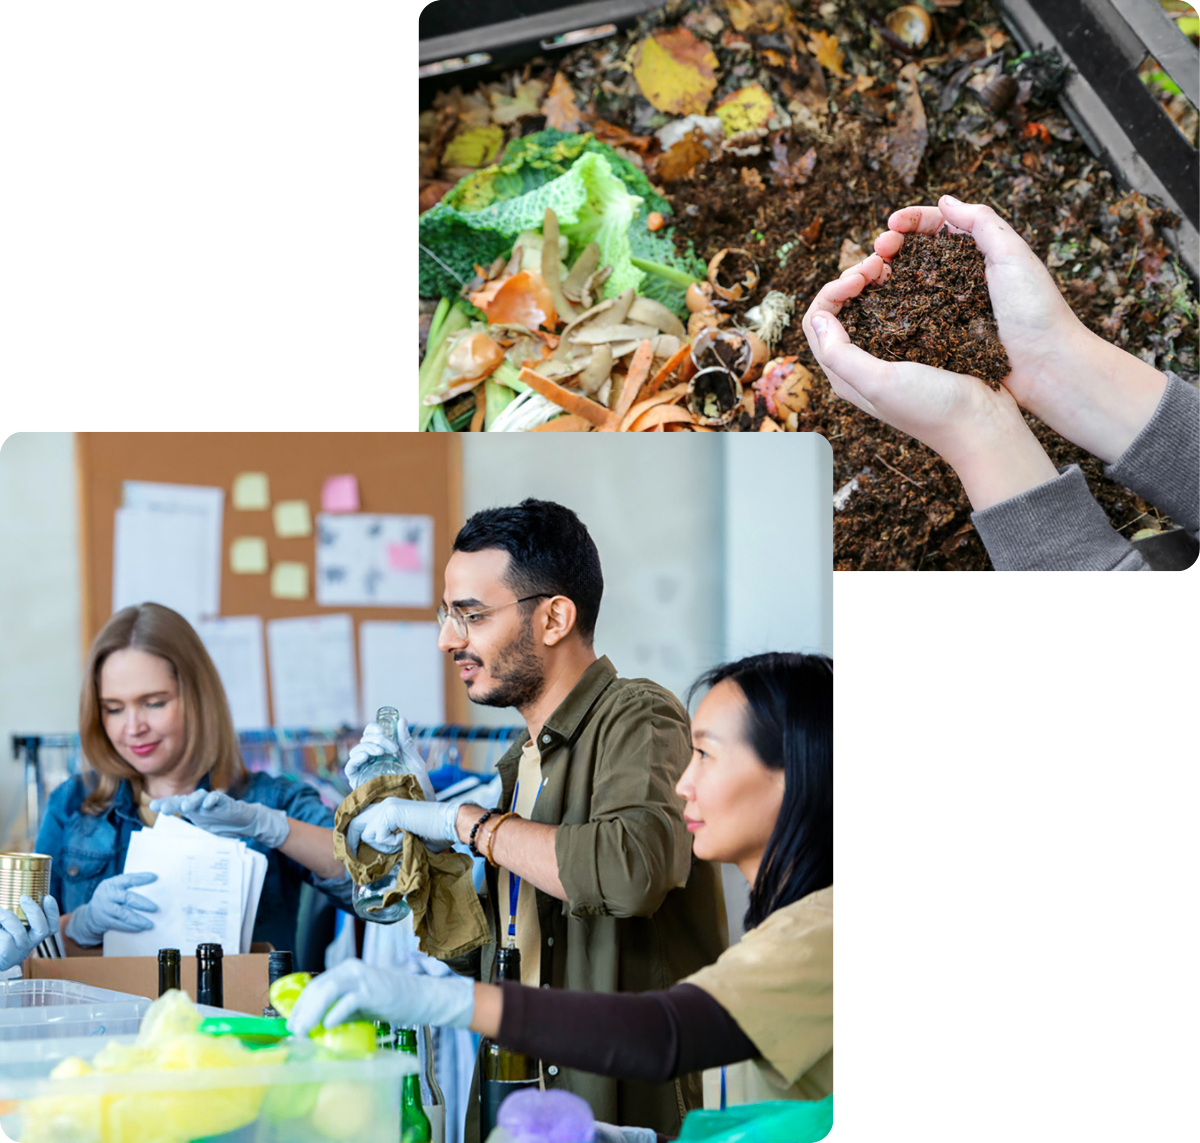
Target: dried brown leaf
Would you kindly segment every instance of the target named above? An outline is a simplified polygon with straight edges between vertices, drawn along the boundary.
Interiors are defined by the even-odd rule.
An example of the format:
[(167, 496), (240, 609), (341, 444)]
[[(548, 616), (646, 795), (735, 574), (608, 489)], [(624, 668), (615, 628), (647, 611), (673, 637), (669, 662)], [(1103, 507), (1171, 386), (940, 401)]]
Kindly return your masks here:
[(835, 35), (818, 30), (811, 32), (812, 37), (808, 46), (819, 63), (825, 68), (840, 78), (849, 78), (843, 67), (844, 59), (844, 53)]
[(660, 182), (667, 183), (676, 181), (686, 176), (698, 165), (709, 158), (709, 151), (703, 140), (703, 133), (697, 129), (676, 143), (659, 157), (655, 165), (655, 176)]
[(546, 118), (546, 126), (567, 133), (577, 133), (583, 128), (583, 120), (575, 99), (575, 94), (570, 84), (561, 72), (557, 72), (547, 96), (541, 107), (541, 112)]

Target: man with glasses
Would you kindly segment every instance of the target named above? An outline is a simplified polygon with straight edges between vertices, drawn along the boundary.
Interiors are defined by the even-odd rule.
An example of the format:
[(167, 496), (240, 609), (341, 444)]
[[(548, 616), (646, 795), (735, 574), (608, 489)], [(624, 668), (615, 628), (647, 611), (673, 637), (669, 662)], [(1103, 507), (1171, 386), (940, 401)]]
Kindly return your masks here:
[[(521, 950), (522, 983), (594, 991), (639, 991), (664, 988), (715, 960), (728, 943), (718, 871), (694, 859), (675, 786), (692, 754), (687, 713), (676, 697), (652, 681), (620, 679), (609, 660), (594, 653), (593, 638), (603, 587), (598, 551), (576, 513), (556, 503), (527, 499), (521, 505), (477, 512), (459, 532), (446, 570), (439, 647), (453, 658), (472, 702), (517, 709), (528, 728), (498, 763), (503, 787), (498, 809), (388, 799), (364, 810), (351, 824), (346, 841), (354, 849), (361, 839), (379, 851), (396, 851), (402, 830), (415, 834), (435, 849), (462, 842), (487, 859), (488, 913), (499, 943)], [(702, 1105), (698, 1075), (664, 1085), (620, 1082), (565, 1068), (542, 1060), (542, 1083), (572, 1091), (589, 1101), (597, 1120), (652, 1128), (677, 1136), (685, 1110)], [(496, 943), (483, 950), (482, 979), (489, 980)], [(478, 1138), (477, 1104), (471, 1099), (467, 1139)]]

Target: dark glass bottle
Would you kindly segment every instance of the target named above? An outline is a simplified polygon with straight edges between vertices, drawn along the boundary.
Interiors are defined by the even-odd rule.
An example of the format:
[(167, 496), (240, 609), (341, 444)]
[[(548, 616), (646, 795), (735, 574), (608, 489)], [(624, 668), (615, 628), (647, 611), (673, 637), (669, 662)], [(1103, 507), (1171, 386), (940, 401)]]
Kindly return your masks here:
[(394, 1051), (396, 1047), (396, 1035), (390, 1024), (386, 1021), (374, 1021), (377, 1050), (384, 1051)]
[(207, 943), (197, 946), (197, 1004), (223, 1008), (223, 947), (217, 943)]
[[(293, 966), (294, 962), (293, 953), (289, 950), (280, 950), (269, 953), (268, 970), (268, 989), (282, 976), (290, 975), (294, 970)], [(272, 1018), (278, 1018), (281, 1014), (271, 1005), (269, 1004), (263, 1008), (262, 1016)]]
[(160, 998), (168, 990), (181, 990), (181, 955), (179, 949), (160, 949), (158, 956), (159, 978), (159, 993)]
[[(485, 1038), (480, 1043), (480, 1092), (481, 1138), (485, 1139), (496, 1126), (500, 1104), (514, 1091), (539, 1087), (539, 1062), (523, 1054), (510, 1051), (491, 1039)], [(501, 948), (497, 950), (495, 980), (498, 984), (508, 979), (520, 983), (520, 954), (516, 948)]]
[[(420, 1072), (404, 1076), (401, 1105), (401, 1143), (432, 1143), (432, 1128), (421, 1102)], [(399, 1052), (410, 1055), (416, 1060), (418, 1054), (415, 1029), (401, 1027), (396, 1030), (398, 1034), (397, 1044)]]

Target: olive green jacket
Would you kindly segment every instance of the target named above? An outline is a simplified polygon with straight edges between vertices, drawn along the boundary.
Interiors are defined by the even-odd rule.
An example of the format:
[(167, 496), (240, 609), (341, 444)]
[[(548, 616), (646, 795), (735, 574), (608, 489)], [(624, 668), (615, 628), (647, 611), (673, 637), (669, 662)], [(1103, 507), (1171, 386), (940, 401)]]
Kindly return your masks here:
[[(673, 694), (649, 680), (621, 680), (607, 657), (594, 662), (541, 729), (538, 744), (544, 781), (530, 820), (558, 826), (555, 842), (559, 876), (569, 898), (564, 902), (538, 890), (535, 894), (541, 934), (541, 986), (603, 992), (661, 990), (716, 960), (729, 944), (719, 871), (709, 863), (692, 859), (690, 838), (682, 818), (683, 801), (673, 790), (691, 757), (687, 711)], [(588, 1101), (598, 1122), (650, 1127), (669, 1136), (678, 1135), (685, 1111), (703, 1105), (699, 1074), (663, 1085), (623, 1082), (557, 1066), (552, 1059), (542, 1062), (546, 1085), (570, 1090)], [(529, 734), (521, 734), (497, 765), (503, 781), (502, 808), (512, 803), (520, 755)], [(494, 933), (500, 931), (497, 870), (488, 867), (486, 911)], [(473, 1093), (467, 1123), (467, 1143), (478, 1137), (477, 1104)], [(490, 980), (495, 940), (483, 950), (481, 979)]]

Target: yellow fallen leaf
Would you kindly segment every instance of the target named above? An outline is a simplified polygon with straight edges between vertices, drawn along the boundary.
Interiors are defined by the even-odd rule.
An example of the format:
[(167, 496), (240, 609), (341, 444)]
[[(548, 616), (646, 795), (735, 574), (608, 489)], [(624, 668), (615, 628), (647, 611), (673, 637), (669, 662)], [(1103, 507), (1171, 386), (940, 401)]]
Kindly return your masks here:
[(525, 82), (518, 82), (515, 87), (515, 94), (511, 97), (501, 91), (493, 92), (490, 97), (493, 107), (492, 119), (497, 124), (508, 125), (525, 116), (535, 116), (539, 114), (539, 105), (545, 91), (545, 85), (536, 79)]
[(712, 50), (683, 26), (656, 33), (640, 42), (635, 49), (633, 73), (642, 94), (656, 110), (675, 115), (703, 114), (717, 85), (716, 72), (718, 61)]
[(582, 129), (583, 123), (581, 114), (576, 103), (573, 89), (562, 73), (557, 72), (549, 92), (541, 108), (541, 112), (546, 118), (546, 126), (567, 133), (577, 133)]
[(466, 168), (479, 168), (494, 162), (504, 144), (504, 131), (498, 126), (487, 126), (472, 129), (457, 135), (448, 142), (443, 153), (442, 162), (443, 167)]
[(843, 67), (844, 55), (836, 37), (831, 34), (819, 30), (815, 30), (808, 45), (818, 63), (831, 72), (841, 78), (849, 78)]
[(715, 115), (720, 118), (727, 137), (766, 127), (774, 112), (772, 101), (767, 92), (757, 83), (752, 83), (724, 97), (716, 106)]

